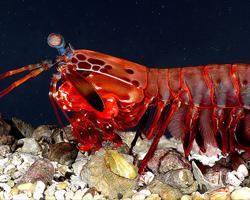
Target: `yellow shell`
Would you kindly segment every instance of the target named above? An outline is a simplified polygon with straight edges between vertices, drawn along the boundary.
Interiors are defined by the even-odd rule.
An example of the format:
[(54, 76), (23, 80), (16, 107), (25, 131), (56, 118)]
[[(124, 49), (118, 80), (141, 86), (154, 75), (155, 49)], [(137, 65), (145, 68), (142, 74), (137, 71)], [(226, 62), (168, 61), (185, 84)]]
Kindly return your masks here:
[(122, 177), (124, 177), (130, 179), (135, 179), (138, 175), (138, 168), (130, 163), (125, 159), (123, 155), (118, 152), (114, 150), (107, 150), (106, 153), (105, 157), (104, 157), (106, 165), (112, 172)]

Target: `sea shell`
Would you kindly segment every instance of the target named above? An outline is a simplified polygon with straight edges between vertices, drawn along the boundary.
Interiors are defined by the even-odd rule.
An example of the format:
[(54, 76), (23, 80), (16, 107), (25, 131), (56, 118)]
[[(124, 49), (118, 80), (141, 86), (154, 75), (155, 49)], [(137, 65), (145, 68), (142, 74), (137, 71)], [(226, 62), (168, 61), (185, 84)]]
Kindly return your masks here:
[(105, 159), (105, 163), (108, 168), (114, 173), (120, 176), (130, 179), (135, 179), (138, 175), (138, 168), (133, 165), (127, 161), (127, 159), (121, 154), (117, 151), (113, 150), (107, 150), (106, 152)]

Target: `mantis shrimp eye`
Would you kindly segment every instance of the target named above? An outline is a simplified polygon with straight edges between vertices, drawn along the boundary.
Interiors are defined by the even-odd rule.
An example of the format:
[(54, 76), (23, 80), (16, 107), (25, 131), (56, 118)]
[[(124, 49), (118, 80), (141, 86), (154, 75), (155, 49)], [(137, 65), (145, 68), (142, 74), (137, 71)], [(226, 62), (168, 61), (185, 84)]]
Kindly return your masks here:
[(59, 34), (52, 33), (48, 36), (47, 41), (48, 45), (54, 48), (59, 48), (63, 46), (64, 46), (64, 41), (63, 37)]

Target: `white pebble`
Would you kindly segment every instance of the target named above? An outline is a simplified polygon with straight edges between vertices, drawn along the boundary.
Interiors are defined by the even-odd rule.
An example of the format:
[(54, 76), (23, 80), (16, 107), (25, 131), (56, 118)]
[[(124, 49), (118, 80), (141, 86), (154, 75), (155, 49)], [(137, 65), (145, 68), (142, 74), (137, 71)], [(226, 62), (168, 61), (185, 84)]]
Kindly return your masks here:
[(0, 166), (2, 167), (6, 167), (7, 164), (9, 160), (8, 158), (3, 158), (5, 159), (0, 159)]
[(27, 195), (23, 193), (22, 194), (14, 195), (12, 200), (28, 200), (29, 199)]
[(0, 176), (0, 183), (6, 182), (10, 180), (11, 178), (9, 175), (5, 174), (1, 175)]
[(74, 193), (73, 191), (69, 190), (70, 191), (66, 191), (65, 196), (65, 200), (69, 200), (73, 199)]
[(75, 200), (82, 199), (82, 198), (86, 192), (82, 190), (77, 190), (75, 193), (75, 194), (72, 200)]
[(10, 193), (11, 189), (11, 188), (8, 184), (4, 183), (0, 183), (0, 188), (2, 188), (6, 193)]
[(46, 185), (41, 181), (37, 181), (34, 191), (33, 196), (35, 199), (39, 199), (43, 197), (43, 193), (45, 189)]
[(231, 199), (234, 200), (249, 200), (250, 198), (250, 188), (246, 187), (241, 188), (237, 189), (231, 193)]
[(83, 196), (82, 200), (93, 200), (93, 198), (92, 194), (88, 193), (84, 196)]
[(237, 187), (240, 185), (242, 181), (241, 181), (237, 178), (233, 172), (228, 172), (226, 176), (226, 178), (225, 182), (230, 185)]
[(140, 193), (137, 193), (132, 196), (132, 200), (143, 200), (147, 197), (145, 195)]
[(149, 172), (146, 172), (142, 175), (139, 177), (139, 180), (138, 185), (142, 186), (142, 185), (146, 184), (147, 185), (153, 181), (155, 175), (151, 172), (147, 171)]
[(86, 158), (85, 160), (83, 160), (73, 163), (72, 166), (74, 173), (78, 176), (80, 176), (81, 171), (83, 167), (87, 162)]
[(243, 164), (239, 165), (239, 166), (237, 170), (238, 173), (240, 173), (245, 177), (247, 177), (249, 174), (247, 167)]
[(142, 194), (146, 196), (152, 195), (151, 194), (150, 190), (146, 189), (142, 189), (144, 190), (140, 190), (138, 193)]
[(64, 196), (66, 192), (65, 190), (57, 190), (55, 193), (56, 200), (63, 200), (64, 198)]
[(71, 181), (71, 185), (76, 186), (74, 187), (84, 189), (85, 188), (87, 184), (83, 181), (82, 180), (80, 176), (75, 176), (73, 175), (70, 177)]

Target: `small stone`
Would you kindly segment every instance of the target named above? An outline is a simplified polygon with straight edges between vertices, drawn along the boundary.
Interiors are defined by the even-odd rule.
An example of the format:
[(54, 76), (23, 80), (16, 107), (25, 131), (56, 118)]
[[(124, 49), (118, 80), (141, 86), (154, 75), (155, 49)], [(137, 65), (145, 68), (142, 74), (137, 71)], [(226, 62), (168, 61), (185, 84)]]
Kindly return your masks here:
[(54, 168), (50, 161), (47, 159), (39, 159), (31, 165), (27, 172), (25, 174), (20, 181), (20, 183), (22, 183), (29, 182), (34, 183), (39, 180), (45, 183), (46, 184), (51, 183), (54, 175)]
[(18, 190), (23, 191), (33, 192), (35, 188), (35, 185), (32, 183), (24, 183), (22, 184), (21, 184), (17, 186)]
[(198, 192), (194, 192), (192, 195), (191, 200), (210, 200), (209, 196), (206, 194), (201, 194)]
[(242, 199), (246, 200), (249, 200), (250, 198), (250, 188), (246, 187), (242, 187), (242, 188), (237, 189), (232, 192), (231, 195), (231, 200), (244, 200)]
[(0, 176), (0, 181), (1, 183), (9, 181), (11, 178), (9, 175), (5, 174), (1, 175)]
[(20, 150), (20, 152), (34, 154), (32, 155), (36, 155), (42, 150), (40, 145), (39, 144), (34, 138), (24, 138), (19, 140), (23, 143), (23, 145)]
[(152, 195), (151, 194), (150, 190), (146, 189), (143, 189), (138, 192), (138, 193), (143, 194), (146, 196)]
[(159, 194), (162, 199), (165, 200), (176, 200), (180, 199), (182, 195), (180, 191), (177, 189), (172, 187), (157, 180), (154, 180), (148, 187), (149, 190), (153, 193)]
[(188, 195), (185, 195), (181, 197), (181, 200), (192, 200), (193, 199), (192, 196)]
[(55, 196), (56, 200), (60, 200), (64, 199), (64, 196), (66, 192), (65, 190), (57, 190), (59, 191), (55, 191)]
[(45, 198), (45, 200), (56, 200), (56, 197), (54, 196), (50, 196), (46, 195)]
[(52, 161), (55, 161), (61, 164), (67, 165), (71, 165), (75, 160), (78, 153), (78, 149), (73, 145), (71, 143), (65, 142), (61, 142), (56, 144), (51, 145), (51, 147), (48, 155), (48, 159)]
[(210, 192), (209, 193), (210, 200), (230, 200), (230, 191), (229, 187), (224, 187), (220, 188)]
[(18, 195), (19, 191), (15, 186), (14, 188), (12, 188), (10, 192), (12, 196)]
[(136, 193), (132, 196), (132, 200), (144, 200), (146, 197), (146, 195), (138, 193)]
[(66, 182), (61, 182), (57, 184), (56, 187), (58, 190), (62, 190), (66, 189), (67, 186), (68, 188), (68, 183)]
[(69, 200), (73, 199), (74, 195), (74, 192), (70, 190), (68, 191), (66, 191), (65, 196), (65, 200)]
[(75, 193), (75, 194), (72, 200), (75, 200), (82, 199), (82, 198), (86, 192), (82, 190), (77, 190)]
[(93, 200), (93, 198), (92, 194), (88, 193), (87, 194), (83, 196), (82, 200)]
[(1, 156), (5, 157), (9, 152), (10, 154), (10, 146), (8, 145), (0, 145), (0, 156)]
[(85, 160), (81, 160), (76, 162), (72, 164), (73, 172), (78, 176), (80, 176), (81, 171), (83, 167), (87, 162), (86, 158)]
[(157, 194), (152, 194), (145, 199), (146, 200), (161, 200), (160, 196)]
[(36, 185), (35, 186), (33, 197), (36, 199), (40, 199), (44, 196), (43, 195), (46, 185), (41, 181), (37, 181)]
[(15, 184), (13, 180), (9, 180), (7, 183), (11, 188), (14, 187)]
[(28, 194), (20, 193), (22, 194), (14, 195), (12, 199), (13, 200), (27, 200), (30, 198), (26, 195)]

